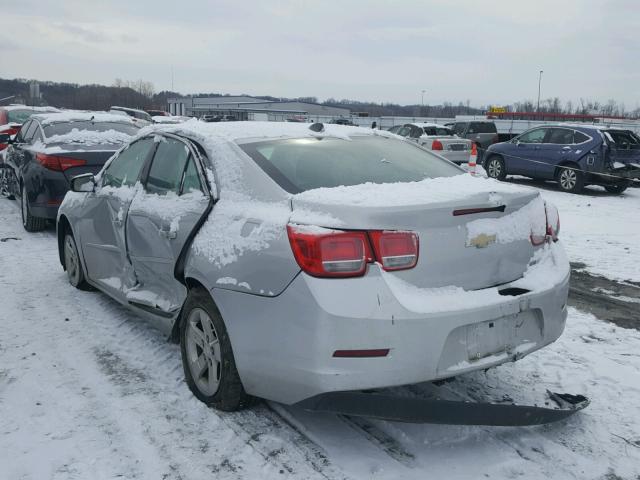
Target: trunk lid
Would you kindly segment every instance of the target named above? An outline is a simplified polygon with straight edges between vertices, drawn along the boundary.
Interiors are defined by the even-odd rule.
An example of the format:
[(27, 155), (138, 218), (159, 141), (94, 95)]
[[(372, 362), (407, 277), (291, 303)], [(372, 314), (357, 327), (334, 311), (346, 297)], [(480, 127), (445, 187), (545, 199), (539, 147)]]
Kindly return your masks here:
[(426, 136), (421, 139), (423, 144), (430, 148), (431, 148), (433, 141), (437, 140), (441, 142), (443, 147), (443, 151), (470, 151), (472, 142), (469, 140), (451, 136)]
[[(323, 199), (316, 195), (301, 194), (292, 199), (293, 214), (291, 222), (313, 224), (324, 227), (359, 230), (406, 230), (416, 232), (419, 237), (419, 257), (417, 265), (412, 269), (392, 272), (399, 277), (415, 286), (432, 288), (454, 285), (469, 290), (485, 288), (506, 283), (520, 278), (527, 268), (535, 249), (529, 238), (532, 229), (543, 236), (546, 227), (544, 203), (537, 191), (513, 188), (503, 192), (477, 192), (465, 194), (461, 191), (455, 200), (391, 206), (367, 206), (367, 201), (361, 201), (357, 204), (338, 204), (331, 196), (330, 189), (323, 189)], [(471, 213), (464, 210), (480, 208), (492, 210), (479, 213)]]

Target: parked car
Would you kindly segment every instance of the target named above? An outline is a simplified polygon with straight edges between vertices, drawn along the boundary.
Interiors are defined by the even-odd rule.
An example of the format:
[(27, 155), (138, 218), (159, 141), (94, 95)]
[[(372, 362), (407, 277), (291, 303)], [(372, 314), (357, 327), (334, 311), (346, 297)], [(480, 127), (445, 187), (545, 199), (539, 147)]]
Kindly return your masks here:
[(146, 114), (147, 112), (151, 117), (158, 116), (170, 116), (172, 115), (168, 112), (163, 110), (145, 110)]
[(521, 175), (533, 178), (556, 181), (560, 189), (567, 192), (578, 193), (588, 184), (602, 185), (609, 193), (621, 193), (629, 186), (630, 181), (640, 178), (640, 137), (631, 131), (602, 126), (561, 124), (536, 127), (525, 132), (510, 141), (492, 145), (486, 153), (485, 169), (490, 177), (502, 180), (508, 175)]
[(516, 360), (554, 341), (565, 328), (569, 267), (557, 237), (557, 211), (544, 203), (537, 191), (473, 176), (435, 154), (383, 131), (333, 125), (266, 122), (189, 123), (151, 127), (112, 157), (99, 174), (77, 175), (58, 213), (57, 232), (60, 260), (71, 284), (79, 288), (94, 286), (137, 313), (152, 320), (180, 345), (187, 384), (198, 399), (223, 411), (245, 407), (251, 395), (290, 404), (335, 392), (387, 387), (439, 379)]
[(84, 173), (98, 173), (108, 158), (136, 133), (138, 129), (129, 118), (103, 113), (63, 112), (65, 113), (39, 114), (32, 115), (22, 127), (7, 149), (5, 157), (3, 184), (0, 188), (7, 196), (20, 197), (23, 225), (27, 231), (37, 231), (45, 228), (47, 219), (55, 219), (60, 205), (69, 187), (69, 180), (76, 175)]
[(460, 138), (449, 128), (445, 126), (431, 123), (410, 123), (404, 125), (394, 133), (407, 138), (457, 164), (468, 163), (471, 151), (472, 141)]
[(456, 135), (462, 138), (468, 139), (475, 143), (478, 149), (478, 160), (481, 161), (484, 155), (485, 150), (491, 145), (499, 142), (499, 137), (495, 123), (491, 121), (483, 121), (475, 120), (473, 121), (459, 121), (446, 125), (452, 128)]
[[(0, 134), (5, 134), (11, 136), (15, 135), (19, 130), (23, 123), (27, 120), (35, 113), (46, 113), (59, 112), (59, 110), (53, 107), (34, 107), (22, 105), (10, 105), (6, 106), (0, 107)], [(0, 142), (0, 151), (6, 149), (8, 145), (6, 142)]]
[(150, 114), (142, 110), (131, 108), (126, 107), (112, 106), (109, 111), (109, 113), (120, 115), (126, 115), (132, 118), (135, 124), (141, 127), (151, 124), (153, 121)]
[(405, 126), (403, 125), (395, 125), (386, 130), (394, 134), (398, 134), (399, 130), (403, 128)]
[(225, 122), (234, 121), (237, 119), (232, 115), (204, 115), (202, 118), (203, 121), (208, 122)]

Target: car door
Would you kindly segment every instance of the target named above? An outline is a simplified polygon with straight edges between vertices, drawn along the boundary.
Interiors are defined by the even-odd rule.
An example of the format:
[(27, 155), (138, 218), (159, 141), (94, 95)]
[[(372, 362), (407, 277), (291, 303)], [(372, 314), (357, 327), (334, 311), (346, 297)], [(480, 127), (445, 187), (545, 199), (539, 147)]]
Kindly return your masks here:
[(548, 128), (540, 127), (528, 131), (515, 138), (512, 142), (507, 155), (505, 155), (506, 170), (511, 174), (519, 174), (532, 177), (536, 176), (536, 166), (539, 159), (539, 151), (547, 133)]
[(553, 179), (555, 175), (556, 166), (573, 157), (574, 145), (574, 130), (569, 128), (561, 127), (548, 128), (542, 144), (538, 145), (537, 154), (536, 173), (536, 177), (541, 178)]
[(137, 283), (126, 253), (125, 234), (125, 221), (127, 212), (135, 193), (141, 187), (137, 183), (143, 168), (156, 146), (152, 138), (143, 138), (131, 144), (110, 161), (100, 175), (95, 193), (88, 194), (82, 216), (77, 222), (77, 227), (89, 280), (97, 284), (103, 289), (120, 300), (124, 301), (125, 292)]
[(180, 308), (186, 296), (186, 287), (174, 277), (175, 264), (192, 231), (209, 206), (209, 200), (197, 154), (191, 143), (178, 137), (164, 136), (155, 152), (142, 187), (135, 195), (127, 216), (127, 240), (128, 252), (138, 283), (137, 287), (127, 292), (127, 301), (135, 306), (169, 318)]

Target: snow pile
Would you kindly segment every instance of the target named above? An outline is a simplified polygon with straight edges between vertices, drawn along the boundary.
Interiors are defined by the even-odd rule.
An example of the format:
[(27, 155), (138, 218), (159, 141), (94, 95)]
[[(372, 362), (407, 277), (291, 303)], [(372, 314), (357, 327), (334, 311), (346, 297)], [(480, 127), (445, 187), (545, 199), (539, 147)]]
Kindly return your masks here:
[(291, 213), (288, 202), (261, 202), (248, 196), (229, 191), (228, 195), (219, 200), (194, 240), (192, 248), (195, 253), (202, 255), (210, 262), (220, 267), (233, 263), (244, 253), (248, 251), (258, 251), (268, 248), (270, 243), (285, 234), (285, 227)]
[(179, 229), (179, 223), (182, 217), (189, 213), (193, 213), (200, 214), (204, 212), (206, 205), (206, 198), (201, 191), (194, 191), (180, 195), (173, 192), (169, 192), (164, 195), (147, 193), (143, 188), (140, 193), (134, 197), (130, 207), (131, 211), (143, 212), (149, 215), (157, 217), (164, 221), (171, 221), (169, 232), (176, 233)]
[[(381, 270), (383, 278), (393, 294), (402, 306), (411, 312), (430, 314), (454, 310), (459, 311), (496, 305), (513, 299), (498, 294), (499, 287), (468, 291), (456, 286), (450, 286), (435, 288), (420, 288), (405, 281), (393, 274)], [(522, 278), (507, 285), (500, 286), (500, 288), (510, 287), (527, 289), (532, 293), (537, 293), (555, 287), (569, 275), (569, 262), (559, 241), (544, 246), (535, 252)]]
[(327, 188), (318, 188), (299, 193), (295, 198), (307, 202), (316, 202), (325, 204), (376, 207), (384, 207), (427, 204), (459, 200), (463, 196), (489, 192), (504, 193), (522, 193), (524, 188), (486, 178), (476, 177), (464, 174), (447, 177), (431, 178), (416, 182), (403, 182), (382, 184), (368, 183), (358, 185)]
[(91, 146), (106, 144), (119, 145), (123, 144), (131, 140), (132, 136), (122, 132), (111, 129), (104, 131), (99, 131), (73, 128), (70, 132), (60, 135), (55, 135), (48, 137), (44, 140), (44, 144), (54, 144), (58, 143), (73, 144), (81, 144)]
[(529, 239), (530, 235), (539, 236), (544, 236), (546, 232), (546, 219), (544, 202), (539, 195), (536, 198), (523, 207), (512, 213), (498, 218), (488, 218), (475, 220), (467, 223), (467, 246), (470, 246), (471, 240), (481, 234), (490, 235), (495, 235), (497, 243), (509, 243), (520, 240), (525, 240)]
[(108, 122), (127, 123), (133, 125), (135, 124), (130, 118), (105, 112), (64, 111), (57, 113), (37, 114), (31, 117), (37, 119), (44, 126), (54, 123), (65, 122), (83, 121), (102, 122)]

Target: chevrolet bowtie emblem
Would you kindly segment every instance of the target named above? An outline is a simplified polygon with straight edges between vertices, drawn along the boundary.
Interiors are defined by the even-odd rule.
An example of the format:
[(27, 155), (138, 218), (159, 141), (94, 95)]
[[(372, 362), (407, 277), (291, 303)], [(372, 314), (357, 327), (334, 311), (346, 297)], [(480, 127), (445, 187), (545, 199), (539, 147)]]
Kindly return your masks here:
[(496, 234), (489, 235), (482, 233), (473, 238), (469, 240), (467, 246), (472, 247), (470, 246), (474, 246), (477, 248), (486, 248), (490, 243), (495, 243), (496, 239)]

